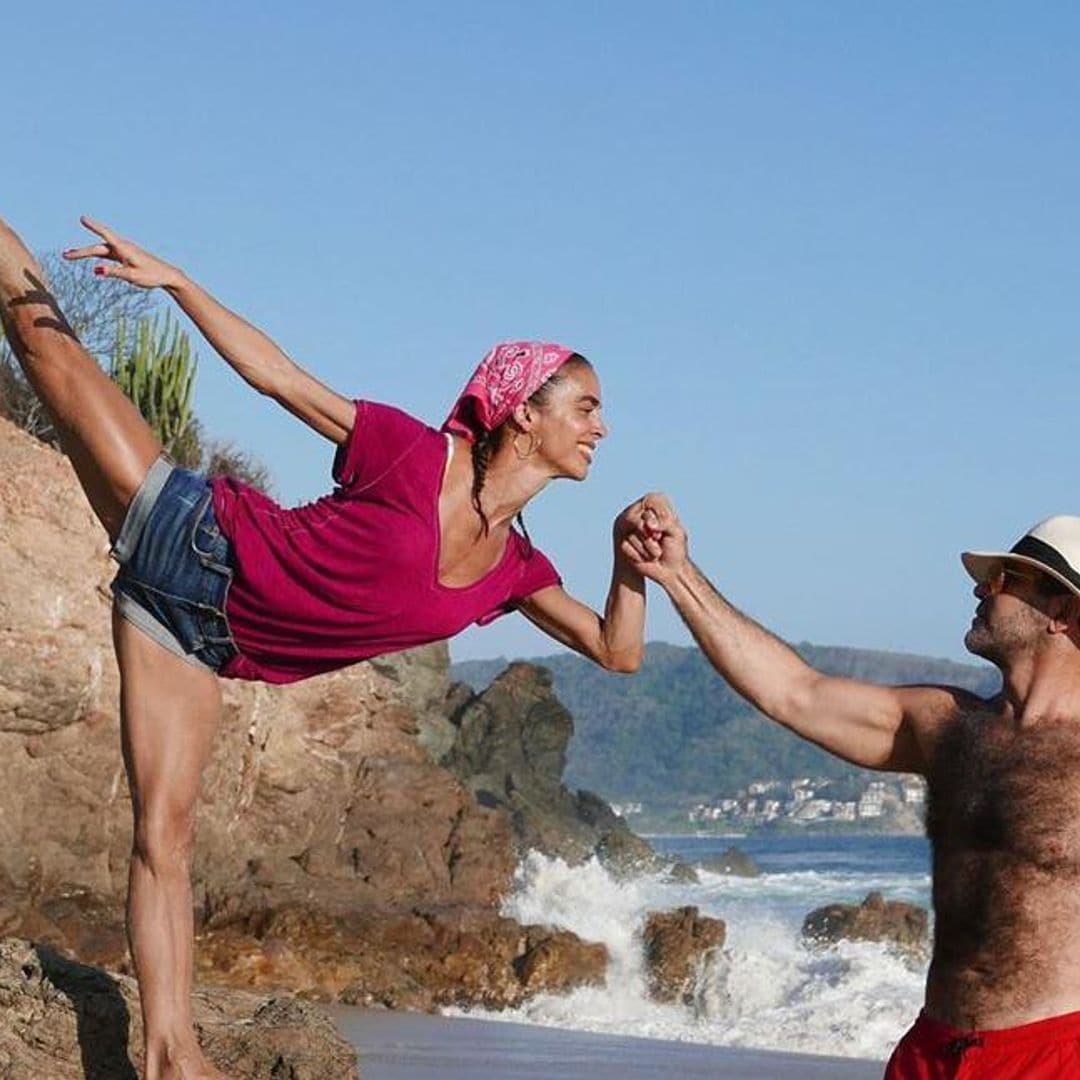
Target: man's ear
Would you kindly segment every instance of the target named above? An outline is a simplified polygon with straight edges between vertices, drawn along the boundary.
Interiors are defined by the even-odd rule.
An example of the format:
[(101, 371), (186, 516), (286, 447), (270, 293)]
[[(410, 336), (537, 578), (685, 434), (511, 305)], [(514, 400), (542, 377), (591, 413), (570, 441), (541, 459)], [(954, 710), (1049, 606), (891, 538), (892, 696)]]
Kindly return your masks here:
[(1070, 625), (1073, 630), (1080, 630), (1080, 596), (1070, 593), (1068, 598), (1067, 619)]
[(1080, 597), (1072, 592), (1055, 596), (1049, 612), (1052, 632), (1065, 633), (1075, 632), (1080, 634)]

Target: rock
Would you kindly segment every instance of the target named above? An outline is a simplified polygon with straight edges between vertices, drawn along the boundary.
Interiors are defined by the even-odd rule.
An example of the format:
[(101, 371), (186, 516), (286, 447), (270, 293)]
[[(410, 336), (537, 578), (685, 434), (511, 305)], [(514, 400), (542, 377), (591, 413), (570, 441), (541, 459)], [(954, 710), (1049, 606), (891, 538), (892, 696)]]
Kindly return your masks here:
[(199, 939), (198, 960), (201, 979), (228, 985), (264, 987), (289, 986), (308, 997), (354, 1004), (430, 1010), (446, 1005), (480, 1004), (488, 1008), (512, 1007), (539, 991), (559, 992), (603, 981), (608, 958), (605, 946), (583, 942), (572, 933), (539, 926), (522, 926), (513, 920), (473, 907), (414, 909), (408, 912), (356, 913), (347, 917), (330, 917), (295, 906), (240, 924), (208, 930)]
[(803, 937), (809, 941), (824, 944), (835, 943), (841, 939), (882, 942), (892, 945), (903, 951), (923, 951), (928, 943), (928, 916), (925, 908), (904, 902), (885, 900), (879, 891), (869, 893), (861, 904), (831, 904), (814, 910), (806, 916), (802, 929)]
[(556, 993), (567, 992), (579, 986), (603, 984), (609, 957), (605, 945), (583, 941), (569, 931), (550, 932), (537, 927), (530, 927), (525, 954), (514, 965), (524, 990), (530, 993), (540, 990)]
[(666, 879), (671, 883), (682, 884), (697, 884), (700, 879), (695, 867), (679, 859), (675, 859), (667, 865), (665, 872)]
[(659, 1001), (692, 1004), (702, 967), (715, 960), (725, 941), (726, 927), (722, 920), (700, 915), (697, 907), (688, 906), (667, 912), (653, 912), (648, 915), (642, 934), (652, 997)]
[(48, 945), (91, 964), (129, 973), (126, 934), (121, 910), (115, 900), (103, 897), (88, 890), (76, 887), (41, 897), (36, 906), (16, 905), (9, 909), (0, 904), (0, 937), (19, 937)]
[[(210, 919), (311, 901), (322, 910), (335, 914), (368, 905), (407, 906), (417, 903), (494, 903), (507, 891), (515, 861), (513, 840), (506, 817), (478, 805), (454, 778), (432, 762), (417, 741), (418, 718), (433, 706), (409, 697), (418, 667), (433, 666), (445, 678), (447, 663), (442, 645), (417, 653), (383, 659), (379, 666), (359, 665), (275, 692), (267, 687), (246, 688), (256, 700), (239, 702), (206, 776), (195, 877), (202, 890), (204, 916)], [(400, 664), (410, 678), (392, 679), (386, 674)], [(238, 861), (237, 852), (259, 853)]]
[[(3, 939), (0, 950), (0, 1077), (47, 1077), (51, 1080), (136, 1080), (135, 1064), (142, 1059), (142, 1029), (135, 984), (131, 978), (80, 965), (65, 959), (51, 949), (16, 939)], [(204, 1052), (219, 1068), (236, 1078), (288, 1077), (294, 1080), (352, 1080), (359, 1076), (355, 1050), (339, 1036), (326, 1016), (314, 1006), (288, 999), (264, 999), (237, 991), (199, 990), (194, 1001), (196, 1025)]]
[[(454, 710), (451, 716), (458, 737), (440, 761), (471, 790), (482, 805), (505, 808), (511, 817), (520, 852), (535, 850), (575, 865), (596, 855), (607, 868), (619, 876), (668, 871), (673, 861), (661, 858), (616, 815), (605, 801), (588, 791), (571, 792), (563, 782), (567, 745), (573, 733), (573, 718), (555, 696), (549, 671), (521, 661), (510, 665), (478, 695), (456, 686), (449, 700)], [(688, 881), (696, 877), (690, 867), (686, 869)]]
[[(593, 850), (600, 861), (614, 876), (623, 879), (665, 869), (667, 865), (657, 854), (648, 843), (625, 827), (620, 828), (601, 819), (597, 821), (595, 815), (587, 814), (586, 818), (597, 830), (599, 837)], [(590, 792), (580, 791), (578, 795), (578, 804), (587, 811), (592, 800), (600, 801)]]
[(714, 873), (744, 877), (758, 877), (761, 872), (753, 858), (735, 846), (730, 846), (722, 854), (709, 856), (697, 860), (697, 867)]
[(439, 659), (433, 664), (431, 649), (418, 649), (374, 658), (368, 662), (371, 668), (391, 682), (397, 689), (398, 694), (408, 703), (416, 726), (416, 741), (424, 749), (431, 760), (436, 761), (446, 752), (456, 736), (456, 731), (448, 718), (445, 703), (449, 693), (448, 656), (445, 645), (433, 646)]

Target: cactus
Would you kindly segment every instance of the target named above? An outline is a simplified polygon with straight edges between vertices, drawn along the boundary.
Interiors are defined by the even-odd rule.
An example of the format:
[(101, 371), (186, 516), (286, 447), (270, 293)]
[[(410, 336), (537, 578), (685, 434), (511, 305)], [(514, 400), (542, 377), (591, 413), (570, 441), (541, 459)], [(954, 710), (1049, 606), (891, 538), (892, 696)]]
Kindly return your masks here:
[(124, 318), (118, 319), (110, 372), (111, 376), (131, 399), (152, 428), (166, 450), (171, 451), (182, 439), (192, 421), (191, 399), (197, 361), (192, 351), (190, 338), (167, 312), (162, 325), (157, 318), (141, 317), (136, 323), (134, 340), (129, 343), (127, 322)]

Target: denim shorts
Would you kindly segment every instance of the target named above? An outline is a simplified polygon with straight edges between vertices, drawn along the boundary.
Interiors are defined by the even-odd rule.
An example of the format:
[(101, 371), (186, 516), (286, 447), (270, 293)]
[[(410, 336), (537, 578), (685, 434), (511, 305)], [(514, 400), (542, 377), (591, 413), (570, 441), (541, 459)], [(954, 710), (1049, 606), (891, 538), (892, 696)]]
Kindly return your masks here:
[(111, 552), (121, 567), (111, 586), (118, 613), (164, 647), (200, 669), (218, 671), (238, 652), (225, 615), (226, 595), (233, 576), (231, 544), (219, 531), (214, 514), (211, 488), (205, 476), (174, 466), (165, 456), (156, 460), (132, 501)]

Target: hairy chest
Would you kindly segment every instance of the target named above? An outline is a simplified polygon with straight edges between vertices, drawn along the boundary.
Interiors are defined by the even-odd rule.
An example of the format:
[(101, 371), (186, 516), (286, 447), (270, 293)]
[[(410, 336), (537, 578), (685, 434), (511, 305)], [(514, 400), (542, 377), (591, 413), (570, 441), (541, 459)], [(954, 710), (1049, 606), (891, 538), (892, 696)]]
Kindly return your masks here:
[(1054, 874), (1080, 871), (1080, 725), (1058, 723), (1018, 728), (993, 716), (974, 714), (955, 723), (940, 741), (929, 778), (928, 832), (939, 855), (952, 851), (1004, 860)]

